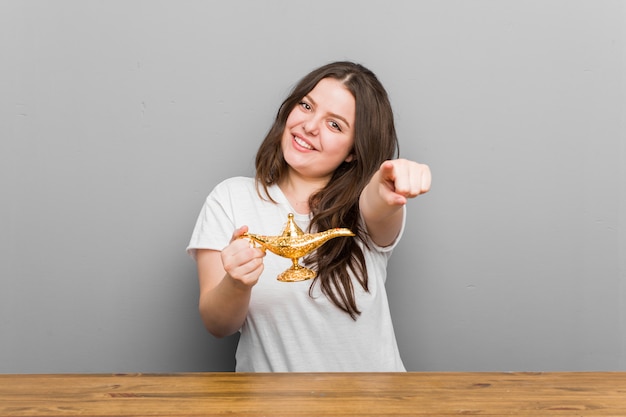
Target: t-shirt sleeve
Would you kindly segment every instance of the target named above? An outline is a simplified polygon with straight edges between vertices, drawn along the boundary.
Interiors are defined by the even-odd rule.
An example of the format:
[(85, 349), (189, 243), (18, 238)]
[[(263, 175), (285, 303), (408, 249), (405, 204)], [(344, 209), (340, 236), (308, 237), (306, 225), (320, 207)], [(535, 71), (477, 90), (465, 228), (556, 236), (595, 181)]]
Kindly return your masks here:
[(224, 184), (220, 184), (212, 191), (206, 199), (202, 207), (194, 228), (189, 244), (186, 250), (189, 255), (195, 259), (197, 249), (205, 249), (222, 250), (229, 243), (235, 228), (230, 207), (230, 203), (231, 199), (227, 188)]

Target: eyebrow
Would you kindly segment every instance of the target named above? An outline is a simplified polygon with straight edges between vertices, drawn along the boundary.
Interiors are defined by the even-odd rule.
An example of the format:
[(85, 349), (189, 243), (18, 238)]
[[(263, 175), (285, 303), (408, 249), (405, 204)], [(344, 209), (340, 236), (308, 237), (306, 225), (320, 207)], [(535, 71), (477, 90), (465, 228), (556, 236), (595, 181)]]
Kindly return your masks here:
[[(350, 128), (350, 125), (346, 119), (340, 115), (335, 113), (329, 113), (329, 114), (331, 117), (336, 118), (340, 120), (344, 123), (345, 123), (348, 128)], [(317, 104), (313, 98), (309, 95), (308, 94), (304, 97), (307, 99), (315, 106), (317, 105)]]

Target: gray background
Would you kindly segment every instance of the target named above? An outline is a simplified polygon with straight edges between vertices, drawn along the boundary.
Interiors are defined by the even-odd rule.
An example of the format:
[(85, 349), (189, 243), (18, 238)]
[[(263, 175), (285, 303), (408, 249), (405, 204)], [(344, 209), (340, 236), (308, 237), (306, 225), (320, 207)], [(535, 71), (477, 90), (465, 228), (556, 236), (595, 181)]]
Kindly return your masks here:
[(254, 154), (280, 103), (294, 83), (308, 71), (329, 61), (347, 59), (361, 62), (376, 72), (388, 90), (396, 113), (402, 156), (430, 164), (434, 177), (432, 193), (410, 203), (406, 234), (391, 260), (389, 290), (400, 348), (409, 371), (475, 371), (626, 370), (626, 3), (622, 1), (294, 1), (3, 1), (0, 7), (0, 372), (156, 372), (232, 370), (236, 337), (217, 340), (205, 332), (198, 317), (196, 267), (184, 251), (203, 200), (217, 182), (234, 175), (252, 175)]

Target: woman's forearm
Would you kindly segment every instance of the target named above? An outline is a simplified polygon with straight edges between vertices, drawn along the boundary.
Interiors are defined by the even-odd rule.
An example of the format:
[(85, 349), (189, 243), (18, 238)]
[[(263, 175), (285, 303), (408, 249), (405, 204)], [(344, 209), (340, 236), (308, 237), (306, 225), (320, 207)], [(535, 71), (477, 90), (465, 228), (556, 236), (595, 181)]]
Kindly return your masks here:
[(231, 335), (238, 331), (242, 326), (247, 314), (251, 291), (251, 287), (240, 284), (226, 274), (219, 284), (215, 287), (200, 294), (199, 309), (201, 317), (206, 328), (210, 333), (219, 338)]

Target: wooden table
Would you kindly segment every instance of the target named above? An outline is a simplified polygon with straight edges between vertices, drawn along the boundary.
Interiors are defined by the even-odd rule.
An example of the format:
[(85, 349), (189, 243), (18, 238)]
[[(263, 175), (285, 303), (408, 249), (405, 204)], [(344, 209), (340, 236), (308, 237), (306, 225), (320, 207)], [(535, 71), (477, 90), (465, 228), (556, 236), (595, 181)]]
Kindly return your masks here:
[(532, 416), (626, 416), (626, 373), (361, 373), (347, 374), (337, 373), (247, 374), (225, 373), (76, 375), (0, 375), (0, 416), (68, 416), (75, 415), (108, 416), (375, 416), (502, 416), (509, 415)]

